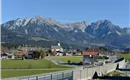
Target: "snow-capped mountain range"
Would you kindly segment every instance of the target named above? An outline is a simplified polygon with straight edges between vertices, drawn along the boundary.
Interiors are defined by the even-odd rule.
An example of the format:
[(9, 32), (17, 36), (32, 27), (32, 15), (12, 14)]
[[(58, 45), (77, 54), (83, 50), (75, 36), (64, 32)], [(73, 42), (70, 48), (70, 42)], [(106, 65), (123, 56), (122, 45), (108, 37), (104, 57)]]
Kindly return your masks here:
[(114, 25), (111, 21), (107, 20), (100, 20), (96, 22), (90, 23), (90, 24), (86, 21), (72, 23), (62, 24), (59, 22), (50, 18), (47, 19), (41, 16), (36, 16), (32, 18), (27, 18), (23, 19), (19, 18), (15, 20), (11, 20), (2, 24), (1, 23), (1, 27), (13, 32), (17, 33), (18, 34), (28, 35), (33, 36), (45, 37), (52, 40), (56, 40), (69, 44), (74, 44), (86, 46), (91, 45), (103, 45), (107, 46), (111, 45), (118, 46), (122, 46), (125, 44), (130, 44), (129, 40), (130, 34), (130, 28), (122, 28), (117, 25)]

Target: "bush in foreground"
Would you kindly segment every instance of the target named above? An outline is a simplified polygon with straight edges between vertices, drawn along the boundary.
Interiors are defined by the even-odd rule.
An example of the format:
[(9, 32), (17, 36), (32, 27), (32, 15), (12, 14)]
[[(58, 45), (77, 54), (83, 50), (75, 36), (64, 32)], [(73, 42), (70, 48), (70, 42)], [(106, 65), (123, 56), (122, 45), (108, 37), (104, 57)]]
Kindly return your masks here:
[(113, 71), (113, 72), (108, 73), (105, 75), (103, 76), (119, 76), (124, 77), (128, 77), (128, 75), (124, 73), (121, 73), (117, 71)]

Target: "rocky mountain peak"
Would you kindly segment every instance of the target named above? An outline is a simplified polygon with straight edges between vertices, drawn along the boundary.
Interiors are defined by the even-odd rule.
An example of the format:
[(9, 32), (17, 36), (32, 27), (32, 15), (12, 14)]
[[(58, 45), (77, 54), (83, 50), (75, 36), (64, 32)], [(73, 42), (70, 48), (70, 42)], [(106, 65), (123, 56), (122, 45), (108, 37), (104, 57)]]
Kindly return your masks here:
[(60, 26), (60, 23), (57, 21), (50, 18), (45, 18), (41, 16), (38, 15), (36, 16), (31, 19), (31, 23), (35, 23), (41, 25), (43, 24), (48, 25), (55, 25)]
[(120, 27), (116, 25), (114, 25), (110, 20), (104, 19), (106, 20), (101, 20), (91, 23), (91, 28), (95, 30), (100, 29), (98, 28), (103, 28), (101, 29), (106, 28), (112, 29), (117, 28), (119, 29)]
[(86, 21), (81, 21), (83, 22), (79, 22), (71, 23), (63, 24), (63, 26), (62, 27), (67, 29), (70, 30), (79, 29), (83, 32), (85, 32), (86, 27), (88, 26), (88, 22)]
[(123, 28), (123, 33), (130, 34), (130, 28)]
[(118, 36), (122, 35), (122, 29), (118, 26), (113, 24), (111, 21), (107, 20), (99, 20), (99, 21), (91, 23), (86, 29), (85, 31), (89, 34), (93, 36), (98, 37), (105, 38), (107, 36), (114, 35)]
[[(85, 45), (89, 43), (89, 44), (94, 43), (99, 44), (97, 43), (108, 44), (106, 45), (111, 44), (115, 39), (115, 41), (121, 37), (122, 37), (123, 40), (125, 37), (125, 41), (124, 39), (123, 42), (127, 42), (128, 40), (126, 39), (130, 36), (126, 34), (128, 34), (130, 33), (130, 29), (124, 28), (126, 29), (123, 29), (116, 25), (114, 25), (111, 21), (107, 20), (100, 20), (96, 22), (94, 22), (90, 24), (86, 21), (77, 22), (73, 23), (62, 24), (57, 21), (50, 18), (45, 18), (41, 16), (36, 16), (32, 18), (24, 18), (26, 19), (17, 18), (16, 20), (12, 20), (2, 24), (1, 27), (4, 28), (5, 28), (10, 31), (14, 32), (18, 34), (22, 34), (26, 35), (35, 36), (45, 37), (49, 39), (59, 40), (64, 42), (68, 44), (69, 43), (74, 43), (79, 45), (84, 44), (86, 44)], [(122, 42), (121, 45), (123, 44)], [(119, 44), (118, 42), (117, 44)]]

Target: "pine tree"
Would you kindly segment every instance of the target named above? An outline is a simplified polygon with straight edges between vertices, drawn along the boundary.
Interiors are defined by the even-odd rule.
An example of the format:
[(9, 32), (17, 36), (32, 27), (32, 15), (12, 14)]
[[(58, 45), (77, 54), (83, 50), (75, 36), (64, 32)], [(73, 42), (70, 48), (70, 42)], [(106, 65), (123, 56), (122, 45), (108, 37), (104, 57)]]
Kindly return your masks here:
[(34, 51), (33, 54), (33, 59), (39, 59), (40, 57), (40, 52), (38, 51)]

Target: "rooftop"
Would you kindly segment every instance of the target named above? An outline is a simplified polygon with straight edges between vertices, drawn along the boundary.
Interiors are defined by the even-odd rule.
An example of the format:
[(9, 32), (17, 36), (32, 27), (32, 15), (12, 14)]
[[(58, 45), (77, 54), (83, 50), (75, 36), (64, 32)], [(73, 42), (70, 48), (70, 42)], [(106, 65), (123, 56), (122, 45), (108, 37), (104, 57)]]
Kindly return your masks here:
[(84, 56), (89, 55), (93, 55), (94, 56), (98, 55), (98, 52), (87, 52), (83, 51), (82, 54)]

